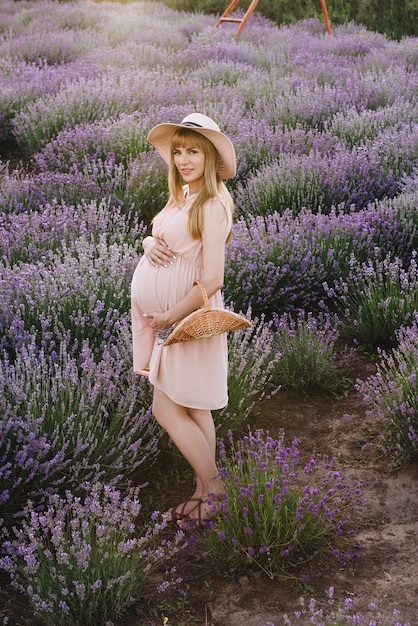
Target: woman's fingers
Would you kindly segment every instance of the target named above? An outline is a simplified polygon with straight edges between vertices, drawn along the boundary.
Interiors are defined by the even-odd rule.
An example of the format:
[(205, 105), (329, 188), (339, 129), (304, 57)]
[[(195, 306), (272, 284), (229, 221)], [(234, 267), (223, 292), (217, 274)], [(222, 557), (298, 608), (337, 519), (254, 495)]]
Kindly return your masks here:
[(176, 258), (175, 255), (162, 240), (156, 240), (156, 242), (152, 248), (149, 251), (147, 255), (150, 262), (154, 265), (158, 265), (162, 266), (167, 267), (174, 262)]
[(150, 327), (156, 332), (160, 331), (168, 327), (168, 323), (166, 318), (166, 314), (159, 312), (151, 312), (149, 313), (143, 313), (143, 317), (147, 318), (149, 322)]

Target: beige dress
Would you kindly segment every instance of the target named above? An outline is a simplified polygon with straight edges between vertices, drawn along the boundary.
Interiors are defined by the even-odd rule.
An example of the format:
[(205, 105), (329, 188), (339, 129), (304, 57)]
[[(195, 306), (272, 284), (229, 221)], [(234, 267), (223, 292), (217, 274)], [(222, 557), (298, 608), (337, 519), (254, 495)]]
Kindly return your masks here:
[[(176, 256), (175, 262), (167, 267), (151, 265), (144, 254), (141, 258), (134, 273), (131, 286), (131, 301), (133, 344), (133, 367), (135, 372), (149, 367), (150, 372), (149, 377), (151, 383), (164, 392), (176, 403), (185, 407), (203, 409), (220, 409), (228, 403), (227, 386), (227, 375), (228, 361), (226, 333), (209, 338), (174, 344), (163, 347), (161, 339), (155, 336), (144, 313), (156, 311), (161, 312), (168, 310), (191, 290), (194, 280), (202, 278), (203, 270), (202, 239), (192, 239), (188, 229), (188, 211), (194, 198), (190, 196), (182, 207), (173, 207), (163, 210), (154, 221), (152, 232), (154, 237), (163, 239)], [(211, 306), (223, 307), (221, 291), (219, 290), (209, 299)], [(230, 230), (233, 221), (227, 210), (228, 218), (225, 222), (225, 240)]]

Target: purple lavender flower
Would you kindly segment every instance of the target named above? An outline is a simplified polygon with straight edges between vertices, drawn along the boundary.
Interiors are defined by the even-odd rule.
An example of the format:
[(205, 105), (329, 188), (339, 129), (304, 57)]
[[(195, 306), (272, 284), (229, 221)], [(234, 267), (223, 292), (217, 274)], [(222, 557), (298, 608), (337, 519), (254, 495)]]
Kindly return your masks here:
[[(272, 576), (298, 561), (301, 556), (305, 559), (319, 550), (332, 552), (340, 546), (348, 546), (351, 523), (344, 510), (348, 503), (359, 499), (358, 486), (348, 482), (337, 468), (335, 461), (327, 458), (313, 460), (307, 463), (309, 471), (304, 473), (297, 440), (287, 445), (283, 431), (276, 441), (259, 430), (235, 442), (231, 432), (226, 452), (226, 443), (221, 442), (222, 475), (227, 495), (212, 523), (214, 532), (197, 539), (202, 550), (209, 551), (218, 568), (227, 571), (231, 569), (241, 572), (250, 569), (259, 568)], [(353, 552), (339, 549), (338, 554), (342, 561), (348, 561)], [(266, 474), (274, 488), (266, 487)]]

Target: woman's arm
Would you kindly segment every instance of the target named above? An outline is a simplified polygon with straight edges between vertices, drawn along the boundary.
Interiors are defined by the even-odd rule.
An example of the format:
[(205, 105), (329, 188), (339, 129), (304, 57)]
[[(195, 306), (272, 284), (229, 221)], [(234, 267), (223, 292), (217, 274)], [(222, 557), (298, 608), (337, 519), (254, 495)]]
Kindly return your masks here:
[(202, 279), (209, 297), (213, 295), (218, 289), (222, 288), (224, 281), (225, 255), (225, 244), (227, 236), (229, 232), (229, 222), (227, 214), (227, 210), (219, 200), (215, 199), (206, 205), (204, 224), (202, 235), (203, 251), (203, 274)]

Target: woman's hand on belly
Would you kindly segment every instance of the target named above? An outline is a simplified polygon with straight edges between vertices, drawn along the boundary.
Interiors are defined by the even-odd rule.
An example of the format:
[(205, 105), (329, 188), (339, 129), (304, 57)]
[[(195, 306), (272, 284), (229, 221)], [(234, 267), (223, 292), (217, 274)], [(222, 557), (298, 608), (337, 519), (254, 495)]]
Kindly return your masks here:
[(143, 316), (149, 320), (149, 324), (154, 332), (157, 333), (162, 330), (172, 325), (176, 320), (172, 320), (170, 317), (170, 311), (165, 312), (156, 312), (144, 313)]
[(152, 237), (147, 237), (143, 243), (145, 255), (150, 264), (155, 267), (159, 266), (166, 267), (173, 264), (176, 258), (176, 256), (163, 239)]

